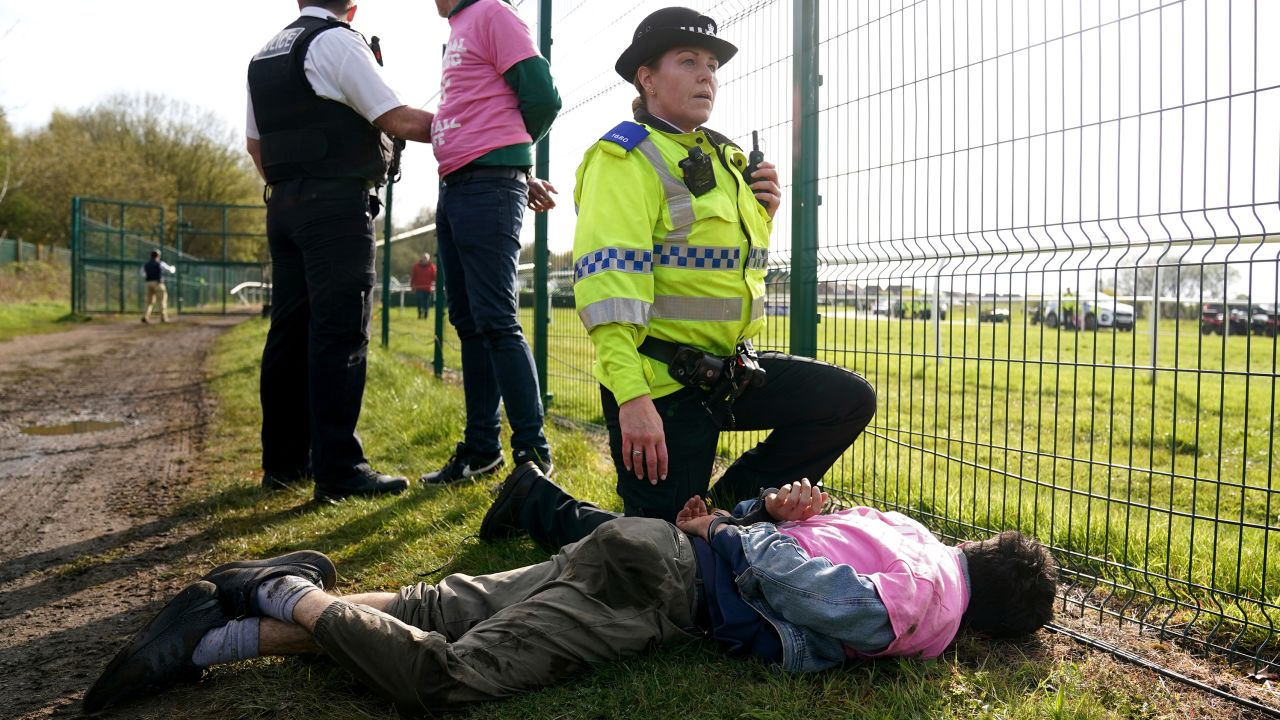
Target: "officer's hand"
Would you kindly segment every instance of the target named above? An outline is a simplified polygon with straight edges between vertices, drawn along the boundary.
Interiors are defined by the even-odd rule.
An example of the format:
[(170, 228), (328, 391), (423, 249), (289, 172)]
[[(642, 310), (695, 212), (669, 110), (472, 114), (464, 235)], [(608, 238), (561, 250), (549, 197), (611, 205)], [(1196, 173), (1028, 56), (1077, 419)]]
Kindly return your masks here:
[(750, 186), (754, 192), (755, 197), (764, 204), (770, 218), (774, 217), (780, 206), (781, 194), (777, 169), (775, 165), (763, 160), (758, 166), (753, 176), (755, 180)]
[(549, 182), (530, 176), (528, 184), (528, 207), (536, 212), (544, 212), (556, 208), (556, 203), (552, 195), (559, 193)]
[(650, 484), (656, 485), (658, 481), (666, 479), (668, 470), (668, 456), (663, 423), (650, 396), (642, 395), (621, 405), (619, 412), (619, 423), (621, 427), (623, 464), (629, 470), (633, 471), (638, 479), (649, 479)]
[(780, 522), (805, 520), (820, 513), (829, 498), (828, 494), (819, 487), (812, 486), (806, 477), (799, 482), (784, 484), (776, 493), (772, 493), (765, 498), (766, 510), (775, 521)]

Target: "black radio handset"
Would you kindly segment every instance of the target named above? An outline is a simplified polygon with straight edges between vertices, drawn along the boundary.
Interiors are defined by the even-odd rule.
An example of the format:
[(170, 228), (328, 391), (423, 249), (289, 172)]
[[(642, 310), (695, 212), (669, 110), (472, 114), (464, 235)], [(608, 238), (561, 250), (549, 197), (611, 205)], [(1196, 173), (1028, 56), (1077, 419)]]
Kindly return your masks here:
[[(744, 175), (749, 186), (756, 181), (755, 174), (758, 169), (759, 164), (764, 161), (764, 153), (759, 149), (758, 132), (753, 130), (752, 133), (752, 150), (748, 157), (748, 165), (744, 172)], [(768, 205), (762, 200), (758, 200), (763, 207)]]

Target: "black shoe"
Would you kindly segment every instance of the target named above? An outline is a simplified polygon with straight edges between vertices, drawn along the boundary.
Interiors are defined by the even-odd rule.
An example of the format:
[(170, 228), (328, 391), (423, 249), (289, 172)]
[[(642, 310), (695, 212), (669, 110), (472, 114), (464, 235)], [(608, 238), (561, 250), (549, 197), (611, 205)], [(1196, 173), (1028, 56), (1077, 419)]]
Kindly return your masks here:
[(313, 497), (317, 502), (336, 503), (351, 497), (372, 497), (389, 494), (399, 494), (408, 488), (408, 480), (404, 477), (387, 475), (369, 471), (348, 481), (322, 486), (317, 484)]
[(117, 653), (83, 697), (84, 712), (92, 713), (145, 692), (162, 689), (179, 682), (199, 680), (203, 671), (192, 662), (192, 653), (206, 633), (224, 625), (231, 620), (220, 605), (217, 587), (212, 583), (200, 581), (187, 587), (175, 597)]
[(492, 504), (482, 521), (478, 535), (482, 540), (489, 541), (512, 537), (523, 531), (519, 524), (520, 512), (533, 486), (541, 481), (547, 480), (536, 463), (531, 461), (518, 465), (502, 484)]
[(455, 452), (441, 470), (422, 475), (419, 481), (425, 484), (448, 484), (495, 472), (504, 462), (501, 453), (486, 456), (473, 453), (465, 444), (459, 443), (456, 447)]
[(307, 482), (311, 478), (312, 470), (309, 466), (302, 469), (282, 472), (264, 471), (261, 484), (264, 489), (273, 491), (289, 489), (294, 486)]
[(331, 560), (322, 553), (315, 551), (299, 551), (263, 560), (231, 562), (218, 566), (205, 575), (203, 579), (215, 585), (219, 598), (226, 613), (235, 618), (256, 615), (257, 611), (253, 601), (258, 585), (270, 579), (290, 575), (301, 577), (326, 590), (332, 589), (336, 582), (336, 568)]

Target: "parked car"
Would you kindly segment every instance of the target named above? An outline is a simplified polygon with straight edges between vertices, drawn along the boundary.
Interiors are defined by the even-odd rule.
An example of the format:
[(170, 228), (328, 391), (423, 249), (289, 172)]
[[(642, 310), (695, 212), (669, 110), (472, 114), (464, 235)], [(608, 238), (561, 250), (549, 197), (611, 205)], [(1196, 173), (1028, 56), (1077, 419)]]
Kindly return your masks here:
[(1273, 338), (1280, 334), (1280, 308), (1275, 304), (1258, 304), (1253, 306), (1253, 313), (1250, 319), (1250, 330), (1251, 334), (1265, 335)]
[[(923, 300), (918, 300), (913, 299), (901, 301), (895, 304), (894, 311), (894, 316), (900, 319), (920, 319), (927, 320), (932, 318), (932, 304)], [(947, 313), (945, 308), (939, 309), (939, 320), (946, 320)]]
[(1063, 301), (1061, 305), (1055, 301), (1049, 301), (1043, 304), (1042, 310), (1043, 314), (1042, 319), (1045, 325), (1051, 328), (1055, 328), (1061, 325), (1070, 329), (1082, 329), (1093, 330), (1111, 328), (1126, 332), (1134, 330), (1135, 312), (1133, 306), (1108, 298), (1079, 300), (1073, 299)]
[(1228, 305), (1225, 309), (1222, 303), (1205, 303), (1202, 307), (1200, 330), (1202, 335), (1216, 334), (1222, 336), (1224, 332), (1234, 335), (1245, 335), (1249, 334), (1251, 322), (1248, 307), (1240, 305)]
[(995, 323), (1008, 322), (1010, 319), (1010, 311), (1006, 308), (993, 308), (984, 310), (979, 313), (979, 322), (990, 322)]

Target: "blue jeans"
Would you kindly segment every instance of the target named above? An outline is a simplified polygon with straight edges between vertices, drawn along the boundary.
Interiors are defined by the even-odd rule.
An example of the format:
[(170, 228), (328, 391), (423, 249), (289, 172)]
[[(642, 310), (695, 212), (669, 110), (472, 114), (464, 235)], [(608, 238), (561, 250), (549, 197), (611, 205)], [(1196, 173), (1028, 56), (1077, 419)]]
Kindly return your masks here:
[(449, 318), (460, 339), (467, 422), (464, 437), (465, 446), (476, 453), (489, 455), (501, 452), (499, 401), (504, 402), (512, 432), (511, 446), (517, 456), (531, 452), (538, 458), (550, 463), (550, 450), (543, 431), (543, 408), (534, 360), (520, 328), (518, 316), (517, 264), (520, 251), (519, 238), (528, 191), (523, 181), (499, 177), (475, 177), (441, 186), (436, 220), (439, 258), (443, 270)]

